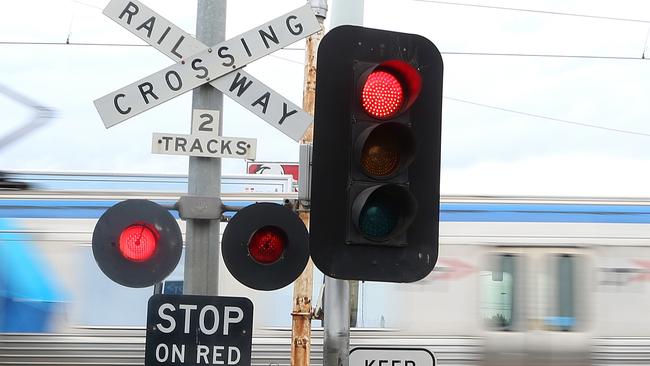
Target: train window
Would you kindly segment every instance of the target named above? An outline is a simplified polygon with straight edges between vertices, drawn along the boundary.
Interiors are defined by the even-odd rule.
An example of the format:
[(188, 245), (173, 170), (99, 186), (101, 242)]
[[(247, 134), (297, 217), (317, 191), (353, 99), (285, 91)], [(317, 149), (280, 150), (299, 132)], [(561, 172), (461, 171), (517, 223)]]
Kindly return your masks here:
[(551, 308), (551, 314), (543, 319), (548, 330), (553, 330), (569, 331), (574, 328), (576, 320), (575, 307), (575, 277), (576, 257), (568, 254), (554, 256), (555, 281), (554, 292), (555, 301)]
[(481, 314), (483, 319), (490, 328), (502, 330), (511, 330), (513, 322), (515, 279), (515, 268), (516, 256), (509, 254), (496, 255), (492, 258), (490, 270), (481, 271), (480, 275), (481, 297)]
[(166, 280), (165, 282), (164, 280), (163, 290), (163, 294), (178, 295), (182, 295), (183, 293), (183, 281), (181, 280)]

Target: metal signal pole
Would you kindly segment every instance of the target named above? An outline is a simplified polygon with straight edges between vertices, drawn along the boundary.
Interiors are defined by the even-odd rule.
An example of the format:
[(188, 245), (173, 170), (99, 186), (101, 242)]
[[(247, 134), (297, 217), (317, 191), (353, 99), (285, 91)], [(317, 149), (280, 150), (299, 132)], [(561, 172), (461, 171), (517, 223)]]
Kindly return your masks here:
[[(187, 219), (183, 294), (208, 295), (218, 295), (218, 269), (220, 245), (220, 218), (213, 219)], [(188, 186), (188, 195), (217, 199), (220, 205), (221, 171), (221, 159), (217, 158), (195, 157), (189, 157)], [(197, 39), (207, 45), (214, 45), (225, 40), (226, 0), (198, 0), (196, 33)], [(193, 90), (192, 109), (206, 109), (222, 111), (223, 101), (223, 94), (209, 85), (205, 84)], [(221, 122), (217, 134), (222, 135)], [(219, 120), (223, 120), (223, 113), (219, 113)]]
[[(323, 360), (324, 366), (349, 366), (350, 339), (350, 281), (336, 279), (325, 276), (325, 282)], [(333, 0), (331, 26), (332, 28), (346, 24), (363, 25), (363, 18), (364, 0)]]
[[(310, 362), (311, 342), (311, 321), (313, 278), (313, 263), (310, 258), (305, 269), (301, 275), (294, 283), (292, 314), (291, 366), (308, 366)], [(316, 63), (316, 54), (318, 46), (324, 32), (323, 23), (327, 13), (327, 0), (308, 0), (321, 26), (321, 31), (308, 37), (306, 41), (306, 46), (304, 76), (303, 108), (308, 114), (314, 115), (315, 103)], [(313, 144), (313, 125), (307, 130), (300, 144)], [(300, 216), (308, 229), (310, 216), (309, 211), (301, 211)]]

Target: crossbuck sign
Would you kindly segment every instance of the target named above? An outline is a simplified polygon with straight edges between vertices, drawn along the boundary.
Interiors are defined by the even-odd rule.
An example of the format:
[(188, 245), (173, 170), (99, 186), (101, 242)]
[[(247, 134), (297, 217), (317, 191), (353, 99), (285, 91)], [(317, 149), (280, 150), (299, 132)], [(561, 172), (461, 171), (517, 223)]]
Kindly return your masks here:
[(104, 10), (104, 14), (177, 62), (173, 65), (98, 99), (94, 103), (107, 129), (113, 126), (199, 86), (208, 83), (222, 92), (294, 140), (299, 141), (313, 120), (310, 115), (241, 69), (247, 64), (319, 31), (320, 25), (308, 4), (210, 48), (136, 0), (112, 0)]

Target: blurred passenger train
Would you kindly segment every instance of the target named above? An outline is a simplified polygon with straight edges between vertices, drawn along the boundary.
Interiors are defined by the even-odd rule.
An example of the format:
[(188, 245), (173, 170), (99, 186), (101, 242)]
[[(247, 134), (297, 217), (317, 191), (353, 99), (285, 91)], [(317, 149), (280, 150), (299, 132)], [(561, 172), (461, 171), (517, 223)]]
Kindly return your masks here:
[[(352, 298), (351, 347), (364, 346), (427, 348), (435, 354), (439, 365), (573, 365), (650, 365), (650, 199), (539, 197), (453, 197), (443, 197), (440, 206), (440, 254), (435, 270), (423, 280), (408, 284), (360, 282)], [(147, 198), (169, 206), (187, 190), (187, 178), (182, 176), (11, 173), (12, 179), (28, 182), (34, 189), (0, 191), (0, 356), (0, 364), (143, 365), (144, 331), (147, 301), (153, 289), (130, 289), (113, 283), (101, 273), (94, 262), (90, 244), (95, 221), (108, 207), (125, 198)], [(249, 297), (254, 303), (253, 365), (289, 365), (292, 286), (271, 293), (251, 290), (234, 281), (221, 262), (219, 278), (220, 295)], [(222, 181), (223, 199), (232, 205), (244, 205), (257, 201), (281, 201), (297, 198), (290, 176), (261, 176), (225, 176)], [(322, 365), (322, 329), (320, 320), (313, 320), (311, 364)], [(182, 293), (183, 259), (163, 285), (165, 293)], [(313, 299), (317, 301), (323, 276), (315, 269)]]

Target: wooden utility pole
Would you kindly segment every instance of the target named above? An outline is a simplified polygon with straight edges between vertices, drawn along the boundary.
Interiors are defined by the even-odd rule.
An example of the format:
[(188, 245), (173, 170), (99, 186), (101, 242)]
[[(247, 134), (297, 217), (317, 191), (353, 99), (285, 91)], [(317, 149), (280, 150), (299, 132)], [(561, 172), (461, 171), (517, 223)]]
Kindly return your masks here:
[[(309, 366), (311, 349), (311, 329), (313, 274), (313, 262), (309, 259), (305, 269), (301, 275), (294, 283), (292, 310), (291, 364), (293, 366)], [(323, 24), (327, 9), (326, 0), (311, 0), (310, 2), (321, 26), (321, 30), (307, 38), (306, 43), (304, 76), (303, 109), (313, 116), (315, 107), (316, 59), (318, 45), (324, 33)], [(313, 124), (304, 134), (301, 144), (313, 144)], [(300, 216), (307, 228), (309, 228), (310, 213), (306, 210), (300, 210)]]

